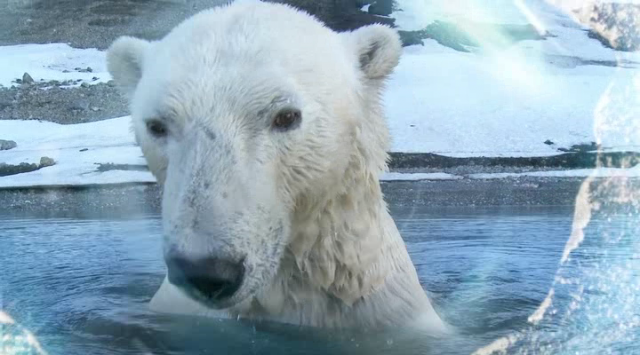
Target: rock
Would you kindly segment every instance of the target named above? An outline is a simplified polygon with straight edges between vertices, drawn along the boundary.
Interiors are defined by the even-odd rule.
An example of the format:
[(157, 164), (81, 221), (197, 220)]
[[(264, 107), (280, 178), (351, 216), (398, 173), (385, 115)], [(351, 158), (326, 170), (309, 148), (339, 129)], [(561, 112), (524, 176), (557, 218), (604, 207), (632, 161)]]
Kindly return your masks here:
[(77, 100), (79, 101), (76, 101), (69, 106), (69, 109), (73, 111), (85, 111), (89, 109), (89, 103), (85, 101)]
[(590, 38), (597, 40), (605, 47), (614, 49), (620, 51), (636, 51), (640, 49), (640, 4), (616, 2), (612, 1), (585, 1), (582, 6), (574, 11), (574, 15), (580, 20), (580, 22), (588, 27), (587, 34)]
[(412, 31), (406, 31), (398, 30), (398, 33), (401, 39), (403, 46), (420, 45), (424, 45), (423, 40), (424, 39), (428, 38), (428, 34), (424, 30)]
[(90, 86), (87, 82), (83, 82), (80, 86), (84, 88), (88, 88)]
[(44, 156), (45, 157), (41, 157), (39, 167), (42, 168), (51, 166), (55, 165), (55, 163), (54, 159)]
[(12, 164), (6, 164), (0, 162), (0, 177), (12, 175), (29, 172), (33, 171), (38, 170), (38, 166), (35, 164), (26, 163), (24, 162), (16, 165)]
[(544, 144), (549, 145), (554, 145), (555, 143), (550, 140), (546, 140), (544, 143)]
[(368, 13), (375, 15), (385, 16), (389, 16), (392, 13), (393, 9), (393, 0), (376, 0), (369, 6)]
[(94, 76), (93, 78), (92, 76), (92, 81), (96, 81), (100, 78)]
[(501, 34), (501, 46), (507, 46), (525, 40), (544, 40), (549, 34), (540, 35), (537, 31), (534, 26), (528, 25), (506, 24), (502, 25), (474, 22), (458, 22), (458, 23), (436, 20), (421, 30), (409, 31), (397, 30), (400, 36), (404, 46), (419, 45), (423, 45), (423, 40), (427, 39), (431, 39), (436, 41), (442, 45), (461, 52), (469, 52), (468, 47), (481, 47), (481, 44), (473, 33), (468, 32), (465, 28), (476, 28), (490, 33), (494, 31)]
[[(388, 17), (383, 17), (370, 13), (366, 13), (360, 10), (363, 4), (368, 3), (373, 3), (373, 1), (349, 0), (268, 0), (269, 2), (286, 3), (305, 11), (313, 15), (326, 24), (330, 28), (338, 32), (354, 30), (360, 27), (372, 24), (377, 23), (393, 26), (395, 19)], [(386, 0), (377, 0), (377, 2), (385, 3), (392, 1)]]
[(82, 148), (84, 149), (80, 149), (79, 152), (84, 152), (90, 150), (87, 148)]
[(0, 139), (0, 151), (5, 150), (9, 150), (14, 148), (17, 147), (17, 143), (15, 141), (9, 140), (4, 140)]
[(33, 78), (26, 72), (23, 75), (22, 79), (22, 83), (25, 84), (33, 84), (35, 82)]
[(93, 72), (92, 68), (91, 67), (87, 67), (86, 70), (86, 72)]
[(558, 151), (565, 152), (572, 152), (583, 153), (597, 151), (601, 149), (601, 146), (599, 145), (595, 142), (589, 142), (591, 143), (575, 144), (573, 145), (569, 148), (558, 148)]

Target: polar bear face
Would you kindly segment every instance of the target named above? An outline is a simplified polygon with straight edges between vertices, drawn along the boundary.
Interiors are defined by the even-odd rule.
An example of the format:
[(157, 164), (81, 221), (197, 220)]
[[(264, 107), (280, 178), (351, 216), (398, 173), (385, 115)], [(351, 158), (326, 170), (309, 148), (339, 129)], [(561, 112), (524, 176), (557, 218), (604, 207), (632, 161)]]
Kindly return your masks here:
[(263, 291), (277, 272), (302, 209), (309, 211), (333, 195), (346, 192), (345, 174), (354, 167), (383, 166), (387, 147), (387, 131), (379, 111), (379, 93), (382, 83), (398, 62), (401, 46), (396, 32), (380, 25), (367, 26), (351, 33), (335, 33), (310, 16), (285, 5), (246, 1), (205, 11), (183, 22), (162, 40), (150, 42), (130, 37), (119, 38), (108, 50), (108, 67), (115, 81), (130, 98), (134, 132), (150, 168), (163, 188), (162, 209), (165, 259), (167, 263), (169, 280), (190, 297), (210, 307), (220, 309), (236, 306)]

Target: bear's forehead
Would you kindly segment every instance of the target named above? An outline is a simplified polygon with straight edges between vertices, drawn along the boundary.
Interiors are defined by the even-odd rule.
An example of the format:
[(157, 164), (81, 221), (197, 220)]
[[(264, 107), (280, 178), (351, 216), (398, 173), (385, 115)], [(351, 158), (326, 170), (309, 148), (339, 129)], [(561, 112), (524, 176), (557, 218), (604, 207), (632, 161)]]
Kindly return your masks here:
[(257, 55), (276, 57), (280, 55), (294, 55), (319, 53), (324, 51), (326, 55), (335, 50), (339, 42), (337, 34), (306, 13), (285, 5), (255, 1), (245, 1), (236, 4), (212, 9), (202, 12), (187, 20), (178, 26), (162, 40), (162, 48), (183, 49), (183, 54), (173, 52), (174, 56), (189, 58), (204, 56), (210, 58), (226, 54), (235, 58), (244, 54), (253, 58)]
[(288, 101), (297, 105), (305, 105), (311, 102), (320, 104), (337, 101), (333, 97), (358, 82), (354, 63), (338, 34), (325, 27), (310, 16), (286, 6), (252, 1), (228, 7), (204, 11), (179, 26), (161, 41), (154, 44), (153, 54), (148, 57), (142, 82), (146, 90), (139, 90), (139, 102), (145, 102), (139, 106), (155, 112), (144, 112), (145, 116), (172, 111), (179, 117), (195, 117), (219, 113), (233, 113), (242, 117), (242, 112), (258, 112), (269, 108), (272, 102)]

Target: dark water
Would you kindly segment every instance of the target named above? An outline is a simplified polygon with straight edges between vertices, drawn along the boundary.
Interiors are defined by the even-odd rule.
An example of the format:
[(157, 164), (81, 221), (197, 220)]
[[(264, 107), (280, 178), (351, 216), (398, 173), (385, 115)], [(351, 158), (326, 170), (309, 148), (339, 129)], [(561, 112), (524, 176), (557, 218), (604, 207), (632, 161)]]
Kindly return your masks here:
[[(331, 333), (274, 324), (253, 324), (231, 320), (217, 320), (159, 315), (148, 312), (146, 305), (163, 279), (164, 266), (161, 256), (159, 216), (140, 216), (130, 219), (41, 219), (9, 217), (0, 218), (0, 308), (33, 334), (49, 354), (415, 354), (468, 354), (503, 336), (515, 336), (518, 340), (508, 353), (576, 353), (585, 354), (616, 353), (639, 353), (640, 300), (639, 291), (640, 250), (636, 236), (638, 225), (635, 215), (625, 213), (595, 216), (587, 227), (585, 241), (568, 262), (557, 272), (563, 249), (571, 232), (573, 209), (562, 207), (541, 208), (445, 209), (438, 210), (394, 209), (393, 214), (405, 240), (423, 285), (430, 293), (436, 307), (446, 321), (456, 327), (457, 333), (444, 339), (431, 339), (406, 333), (384, 334)], [(0, 325), (0, 353), (11, 346), (20, 347), (19, 340), (9, 338), (23, 331), (16, 325)], [(555, 291), (553, 302), (542, 321), (535, 326), (526, 320), (538, 307), (553, 285)], [(568, 282), (552, 285), (556, 272)]]

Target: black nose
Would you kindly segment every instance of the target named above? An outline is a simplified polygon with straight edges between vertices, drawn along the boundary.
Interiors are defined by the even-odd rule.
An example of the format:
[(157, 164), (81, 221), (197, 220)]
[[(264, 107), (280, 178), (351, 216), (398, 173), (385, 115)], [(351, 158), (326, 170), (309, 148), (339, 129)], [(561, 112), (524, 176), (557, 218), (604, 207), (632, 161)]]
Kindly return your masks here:
[(167, 256), (166, 260), (168, 268), (168, 276), (171, 283), (181, 288), (185, 288), (189, 291), (197, 290), (203, 296), (213, 301), (220, 301), (231, 297), (241, 286), (244, 274), (244, 263), (215, 258), (208, 258), (193, 260), (178, 256)]

